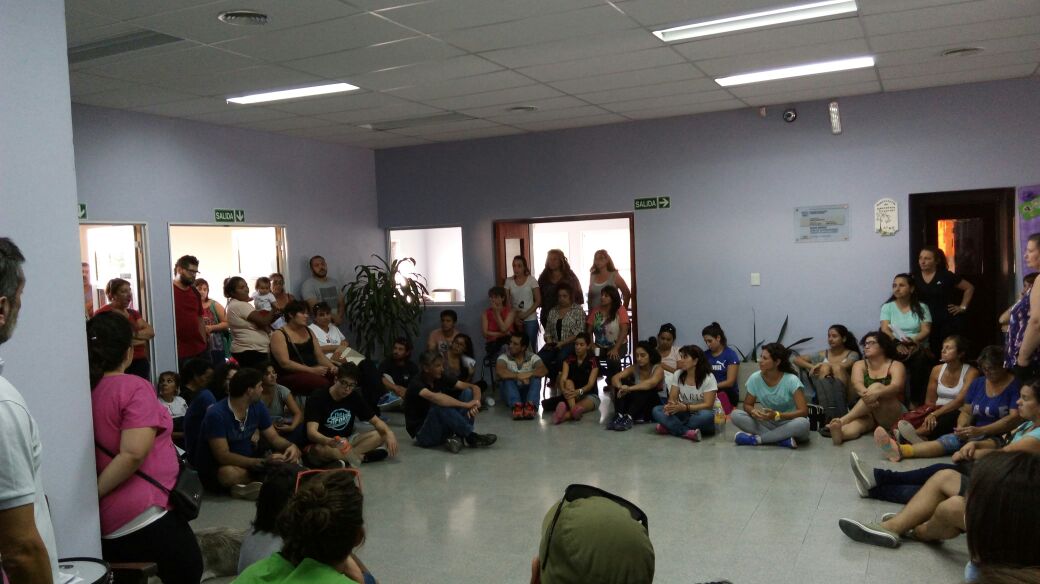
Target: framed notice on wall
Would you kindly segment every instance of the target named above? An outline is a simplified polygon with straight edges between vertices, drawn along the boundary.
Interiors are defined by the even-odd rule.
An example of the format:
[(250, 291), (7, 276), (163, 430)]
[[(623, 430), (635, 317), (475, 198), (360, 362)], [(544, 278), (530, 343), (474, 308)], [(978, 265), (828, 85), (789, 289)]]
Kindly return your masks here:
[(814, 242), (848, 241), (848, 204), (840, 205), (825, 205), (794, 208), (795, 242), (801, 243)]

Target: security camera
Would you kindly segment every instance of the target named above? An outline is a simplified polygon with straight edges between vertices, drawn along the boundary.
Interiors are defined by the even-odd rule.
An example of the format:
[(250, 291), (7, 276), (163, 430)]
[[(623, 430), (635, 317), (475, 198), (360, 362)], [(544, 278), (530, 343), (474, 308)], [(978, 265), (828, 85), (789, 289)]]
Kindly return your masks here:
[(790, 123), (794, 122), (798, 116), (797, 112), (795, 108), (788, 108), (783, 111), (782, 117), (785, 122)]

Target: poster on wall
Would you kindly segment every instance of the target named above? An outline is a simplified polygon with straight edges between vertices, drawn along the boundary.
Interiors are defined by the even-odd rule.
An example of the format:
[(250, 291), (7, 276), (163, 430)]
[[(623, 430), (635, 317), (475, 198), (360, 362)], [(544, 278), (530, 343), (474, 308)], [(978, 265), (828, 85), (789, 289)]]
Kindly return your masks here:
[(874, 210), (874, 227), (875, 231), (883, 236), (893, 236), (898, 230), (898, 204), (893, 198), (882, 198), (875, 203)]
[(802, 207), (795, 208), (794, 216), (795, 232), (795, 239), (796, 243), (815, 242), (848, 241), (848, 204), (840, 205), (826, 205)]
[[(1016, 208), (1018, 219), (1018, 229), (1020, 241), (1020, 251), (1025, 251), (1027, 241), (1031, 234), (1040, 232), (1040, 185), (1017, 187), (1016, 198)], [(1034, 271), (1024, 266), (1024, 275)]]

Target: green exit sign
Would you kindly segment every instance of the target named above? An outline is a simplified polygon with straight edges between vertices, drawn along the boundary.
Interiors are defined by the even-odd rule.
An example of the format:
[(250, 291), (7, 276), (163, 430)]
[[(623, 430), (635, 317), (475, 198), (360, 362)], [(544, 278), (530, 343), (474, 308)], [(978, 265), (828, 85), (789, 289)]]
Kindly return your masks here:
[(644, 198), (638, 198), (634, 200), (634, 209), (637, 210), (662, 209), (667, 209), (671, 208), (671, 204), (670, 197), (648, 197)]
[(241, 209), (214, 209), (214, 221), (218, 223), (228, 223), (245, 222), (245, 212)]

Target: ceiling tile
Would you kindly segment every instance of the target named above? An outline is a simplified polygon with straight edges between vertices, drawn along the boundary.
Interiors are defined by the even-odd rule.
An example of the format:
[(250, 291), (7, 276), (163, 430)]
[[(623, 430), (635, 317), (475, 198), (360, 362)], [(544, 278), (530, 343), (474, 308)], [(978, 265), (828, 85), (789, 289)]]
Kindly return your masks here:
[(426, 136), (458, 131), (500, 127), (501, 124), (486, 120), (474, 119), (448, 123), (434, 124), (418, 126), (406, 128), (395, 129), (393, 133), (410, 136)]
[(604, 105), (605, 109), (615, 112), (622, 113), (654, 108), (661, 108), (721, 101), (732, 99), (732, 95), (723, 90), (685, 93), (618, 102)]
[(702, 73), (689, 63), (683, 63), (677, 65), (584, 78), (554, 82), (551, 86), (571, 94), (579, 94), (637, 86), (645, 86), (704, 77)]
[(766, 52), (699, 61), (695, 62), (696, 66), (709, 76), (715, 77), (811, 63), (860, 56), (871, 55), (866, 39), (853, 39), (816, 45), (805, 46)]
[(93, 72), (115, 78), (150, 83), (159, 83), (172, 76), (200, 76), (256, 66), (262, 64), (254, 59), (207, 46), (195, 46), (183, 50), (151, 55), (144, 55), (117, 62), (97, 65), (89, 68), (85, 72)]
[(964, 71), (898, 79), (883, 81), (885, 91), (898, 91), (919, 88), (1004, 79), (1025, 77), (1034, 73), (1037, 69), (1033, 64), (1027, 65), (1013, 65), (968, 71)]
[(132, 33), (137, 33), (146, 31), (146, 29), (121, 22), (97, 27), (68, 27), (66, 30), (67, 46), (71, 47), (75, 47), (99, 41)]
[(463, 131), (429, 135), (424, 138), (440, 142), (492, 137), (526, 133), (522, 130), (508, 126), (498, 126), (491, 128), (476, 129)]
[(961, 57), (948, 57), (940, 61), (892, 66), (878, 66), (879, 74), (883, 80), (941, 74), (1013, 65), (1032, 64), (1036, 66), (1040, 61), (1040, 49), (1021, 52), (1013, 52), (988, 55), (984, 53), (977, 55)]
[(283, 89), (322, 81), (317, 77), (300, 72), (272, 65), (265, 65), (256, 67), (189, 77), (175, 77), (166, 80), (162, 83), (184, 91), (189, 91), (202, 96), (231, 96), (252, 92)]
[(282, 63), (284, 66), (330, 78), (341, 78), (346, 76), (426, 62), (446, 59), (464, 54), (463, 51), (431, 37), (421, 36), (357, 49)]
[(466, 55), (460, 57), (427, 63), (423, 63), (357, 75), (351, 78), (351, 83), (371, 90), (385, 90), (423, 85), (427, 83), (434, 83), (449, 79), (472, 76), (499, 70), (501, 67), (480, 57), (472, 55)]
[(66, 5), (71, 6), (78, 10), (82, 10), (117, 20), (125, 20), (187, 8), (213, 2), (213, 0), (77, 0), (71, 1), (67, 0)]
[(787, 104), (866, 94), (879, 92), (881, 88), (880, 82), (875, 81), (861, 83), (842, 86), (774, 94), (745, 98), (745, 102), (755, 107), (770, 105)]
[(1040, 17), (1026, 17), (1014, 19), (992, 21), (958, 26), (884, 35), (874, 35), (869, 38), (870, 45), (875, 51), (883, 52), (928, 47), (941, 47), (948, 48), (961, 46), (965, 44), (973, 45), (986, 40), (1019, 36), (1034, 36), (1040, 28)]
[(509, 110), (510, 107), (525, 105), (530, 105), (539, 108), (539, 112), (530, 112), (525, 115), (548, 115), (544, 112), (562, 109), (568, 109), (589, 105), (585, 102), (572, 96), (563, 96), (546, 99), (521, 101), (471, 109), (460, 110), (460, 113), (480, 118), (495, 118), (512, 114)]
[(349, 92), (329, 96), (309, 98), (270, 103), (269, 108), (297, 115), (318, 115), (353, 110), (408, 104), (409, 102), (385, 94), (370, 92)]
[(626, 118), (633, 119), (646, 119), (670, 117), (711, 112), (739, 109), (748, 107), (738, 99), (731, 99), (729, 100), (681, 106), (675, 106), (634, 111), (623, 114)]
[(358, 125), (380, 122), (421, 117), (444, 113), (444, 110), (420, 104), (405, 103), (403, 104), (391, 105), (383, 107), (339, 112), (317, 116), (323, 119), (339, 123)]
[(114, 91), (128, 88), (131, 84), (125, 81), (103, 77), (81, 72), (74, 71), (70, 73), (70, 92), (72, 97), (76, 97), (96, 93), (108, 91)]
[(258, 34), (216, 45), (221, 48), (273, 62), (293, 60), (311, 56), (337, 52), (412, 37), (416, 33), (372, 14), (363, 14), (287, 29)]
[(195, 98), (187, 100), (139, 107), (132, 109), (137, 112), (170, 117), (187, 117), (193, 115), (230, 110), (233, 106), (222, 99), (214, 98)]
[(518, 72), (543, 82), (549, 82), (580, 78), (613, 73), (665, 66), (684, 62), (684, 59), (668, 47), (659, 48), (612, 55), (606, 55), (585, 59), (540, 65), (519, 69)]
[(70, 1), (66, 0), (65, 21), (66, 25), (67, 35), (74, 31), (80, 31), (88, 29), (117, 24), (120, 20), (113, 18), (70, 7)]
[(756, 96), (785, 93), (790, 93), (873, 82), (877, 82), (877, 73), (873, 68), (816, 75), (789, 79), (784, 79), (760, 83), (756, 83), (726, 88), (729, 92), (739, 98), (746, 98)]
[(608, 113), (601, 107), (590, 105), (581, 105), (583, 106), (543, 110), (531, 112), (508, 113), (490, 118), (496, 122), (511, 125), (517, 125), (548, 121), (553, 121), (573, 119), (597, 115), (603, 115)]
[(863, 31), (858, 21), (853, 18), (797, 25), (773, 29), (760, 30), (682, 43), (674, 45), (675, 49), (690, 60), (694, 61), (781, 50), (796, 47), (852, 39), (863, 38)]
[(188, 116), (188, 119), (222, 125), (237, 125), (253, 122), (269, 120), (284, 119), (290, 116), (284, 113), (271, 110), (261, 107), (246, 107), (240, 106), (237, 108), (216, 112), (206, 113)]
[(326, 125), (308, 128), (302, 128), (286, 130), (280, 133), (301, 137), (314, 138), (332, 136), (342, 136), (354, 134), (371, 134), (371, 130), (349, 125), (330, 123)]
[(420, 3), (433, 0), (341, 0), (343, 3), (355, 6), (361, 10), (370, 11), (382, 10), (416, 3)]
[(719, 86), (710, 78), (699, 78), (685, 81), (644, 86), (640, 86), (602, 91), (580, 95), (581, 99), (598, 104), (610, 103), (678, 94), (691, 94), (700, 92), (721, 90)]
[(245, 122), (237, 125), (248, 128), (262, 131), (279, 132), (287, 130), (298, 129), (321, 127), (335, 126), (335, 124), (326, 120), (302, 116), (294, 116), (296, 117), (269, 120), (265, 120)]
[(896, 12), (936, 6), (957, 4), (967, 0), (857, 0), (857, 4), (859, 8), (859, 14), (863, 15), (876, 14), (888, 12)]
[(509, 22), (451, 32), (441, 35), (445, 41), (467, 50), (475, 52), (516, 47), (594, 34), (602, 34), (614, 31), (634, 28), (637, 24), (608, 5), (602, 5), (563, 13), (545, 15)]
[[(245, 3), (238, 0), (225, 0), (217, 2), (210, 3), (181, 10), (151, 15), (131, 20), (132, 24), (164, 33), (205, 43), (214, 43), (338, 18), (359, 13), (360, 9), (335, 0), (307, 0), (305, 8), (284, 0), (250, 0)], [(270, 17), (268, 23), (260, 27), (228, 25), (218, 20), (218, 15), (225, 11), (246, 8), (266, 14)]]
[(496, 90), (535, 84), (532, 79), (514, 72), (505, 70), (486, 74), (429, 83), (390, 90), (390, 94), (407, 99), (418, 100), (427, 100)]
[(496, 2), (485, 0), (434, 0), (381, 11), (380, 15), (406, 26), (431, 34), (517, 20), (549, 14), (569, 11), (586, 7), (603, 5), (603, 0), (511, 0), (507, 2)]
[(397, 147), (431, 143), (431, 141), (423, 138), (413, 137), (385, 132), (374, 132), (367, 135), (351, 135), (327, 137), (318, 138), (319, 140), (329, 142), (353, 146), (376, 149)]
[(483, 57), (507, 67), (513, 68), (562, 62), (661, 47), (662, 42), (643, 29), (618, 31), (603, 35), (593, 35), (553, 42), (481, 53)]
[[(878, 67), (894, 66), (962, 58), (967, 59), (974, 57), (943, 57), (942, 51), (949, 47), (928, 47), (924, 48), (880, 53), (876, 54)], [(1012, 52), (1018, 52), (1032, 50), (1040, 50), (1040, 35), (1032, 35), (998, 39), (991, 39), (971, 44), (977, 47), (983, 48), (985, 52), (977, 56), (986, 56)]]
[(629, 121), (626, 117), (614, 114), (607, 113), (603, 114), (575, 118), (541, 121), (514, 124), (515, 126), (526, 130), (535, 132), (591, 126), (624, 122)]
[(952, 5), (926, 8), (873, 15), (862, 16), (861, 20), (868, 35), (880, 35), (962, 25), (972, 23), (1029, 16), (1040, 14), (1040, 3), (1035, 0), (976, 0)]
[(191, 99), (198, 96), (159, 87), (144, 85), (130, 85), (132, 86), (116, 90), (90, 94), (74, 98), (73, 102), (119, 109), (130, 109), (144, 106)]
[(462, 110), (492, 106), (500, 104), (507, 104), (532, 101), (554, 97), (562, 97), (563, 93), (544, 85), (533, 85), (482, 93), (478, 93), (435, 100), (425, 102), (433, 106), (448, 110)]
[(781, 0), (629, 0), (615, 3), (623, 12), (645, 25), (657, 25), (662, 24), (677, 25), (747, 13), (786, 4)]

